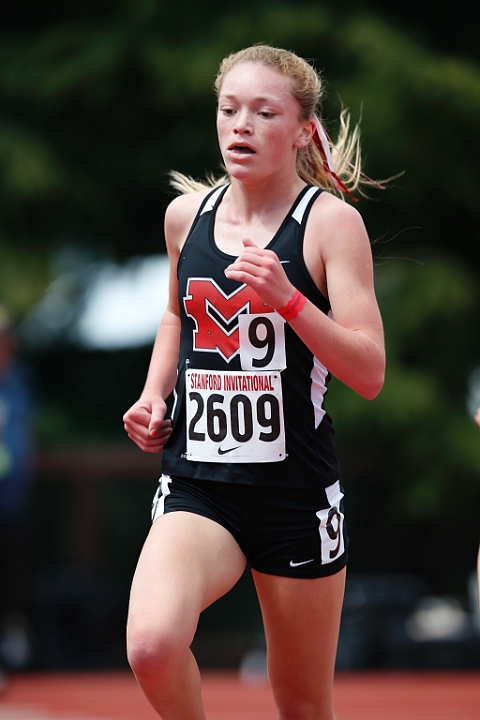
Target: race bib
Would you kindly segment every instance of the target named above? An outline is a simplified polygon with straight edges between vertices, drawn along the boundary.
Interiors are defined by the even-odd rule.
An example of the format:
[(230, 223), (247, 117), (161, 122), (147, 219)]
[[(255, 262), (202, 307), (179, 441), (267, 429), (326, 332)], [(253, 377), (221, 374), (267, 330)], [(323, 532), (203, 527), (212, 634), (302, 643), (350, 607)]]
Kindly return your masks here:
[(225, 463), (277, 462), (285, 459), (285, 437), (281, 378), (279, 371), (255, 372), (234, 372), (191, 369), (186, 371), (186, 404), (187, 426), (186, 459), (194, 461)]

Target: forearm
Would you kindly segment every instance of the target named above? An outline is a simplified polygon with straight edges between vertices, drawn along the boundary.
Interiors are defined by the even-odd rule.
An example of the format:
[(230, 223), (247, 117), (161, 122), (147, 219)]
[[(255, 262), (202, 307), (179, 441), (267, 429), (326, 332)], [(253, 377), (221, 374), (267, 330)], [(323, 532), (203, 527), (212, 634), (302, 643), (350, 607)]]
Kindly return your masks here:
[[(282, 314), (300, 338), (330, 373), (367, 399), (373, 399), (379, 392), (383, 384), (385, 364), (382, 323), (374, 293), (371, 255), (367, 236), (357, 237), (358, 233), (355, 228), (350, 242), (346, 242), (341, 233), (330, 254), (334, 256), (328, 263), (322, 258), (312, 261), (313, 277), (325, 277), (328, 296), (335, 321), (307, 300), (296, 316)], [(295, 296), (295, 288), (290, 281), (277, 255), (272, 251), (256, 247), (249, 238), (244, 238), (244, 252), (224, 271), (227, 277), (237, 281), (247, 283), (269, 307), (286, 309)], [(340, 240), (344, 240), (344, 248), (338, 247)]]
[(160, 324), (153, 350), (146, 381), (141, 397), (152, 397), (159, 396), (165, 400), (170, 394), (176, 385), (180, 337), (180, 320), (178, 316), (167, 309)]
[[(348, 329), (335, 322), (307, 300), (302, 310), (294, 319), (289, 321), (292, 328), (317, 358), (328, 370), (334, 376), (365, 398), (372, 399), (380, 392), (384, 381), (385, 357), (382, 332), (369, 334), (361, 329)], [(378, 334), (378, 339), (374, 336)]]

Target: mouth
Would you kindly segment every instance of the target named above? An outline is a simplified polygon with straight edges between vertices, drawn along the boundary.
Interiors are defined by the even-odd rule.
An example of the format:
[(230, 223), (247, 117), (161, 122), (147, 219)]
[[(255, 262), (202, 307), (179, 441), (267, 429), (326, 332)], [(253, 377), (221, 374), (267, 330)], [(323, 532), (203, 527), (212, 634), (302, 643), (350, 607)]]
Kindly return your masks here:
[(244, 155), (255, 154), (255, 151), (251, 148), (249, 146), (237, 144), (233, 144), (227, 149), (231, 152), (238, 154)]

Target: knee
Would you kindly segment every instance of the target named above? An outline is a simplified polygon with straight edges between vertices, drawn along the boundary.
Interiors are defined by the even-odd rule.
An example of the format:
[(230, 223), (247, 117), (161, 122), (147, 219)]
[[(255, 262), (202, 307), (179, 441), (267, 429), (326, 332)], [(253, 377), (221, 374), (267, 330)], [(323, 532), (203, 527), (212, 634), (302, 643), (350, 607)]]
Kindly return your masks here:
[(175, 667), (178, 659), (188, 649), (189, 643), (184, 643), (177, 633), (150, 630), (130, 629), (127, 635), (127, 657), (131, 668), (137, 678), (148, 678), (154, 676), (157, 681)]

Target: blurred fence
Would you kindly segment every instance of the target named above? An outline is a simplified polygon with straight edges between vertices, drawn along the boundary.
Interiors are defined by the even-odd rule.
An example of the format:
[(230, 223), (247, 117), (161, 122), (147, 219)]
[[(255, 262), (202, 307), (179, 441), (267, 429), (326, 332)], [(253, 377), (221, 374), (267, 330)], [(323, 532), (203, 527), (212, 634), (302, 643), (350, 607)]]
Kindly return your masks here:
[[(72, 447), (42, 453), (38, 456), (30, 517), (28, 549), (23, 570), (27, 578), (28, 595), (25, 606), (32, 651), (28, 666), (38, 670), (117, 668), (126, 667), (124, 633), (130, 583), (141, 547), (150, 525), (150, 506), (160, 471), (159, 458), (124, 444), (84, 448)], [(416, 576), (405, 574), (352, 574), (348, 575), (337, 662), (337, 669), (402, 668), (480, 668), (480, 635), (475, 624), (475, 612), (454, 598), (432, 598), (427, 584)], [(202, 667), (240, 667), (244, 675), (265, 673), (265, 646), (260, 614), (251, 577), (248, 570), (235, 588), (202, 615), (193, 649)]]
[(101, 446), (86, 448), (66, 448), (38, 454), (33, 492), (29, 536), (30, 555), (26, 558), (29, 592), (27, 607), (33, 630), (33, 663), (35, 667), (50, 669), (70, 667), (117, 667), (125, 664), (124, 631), (129, 586), (137, 558), (150, 524), (149, 510), (159, 473), (159, 458), (126, 446)]

